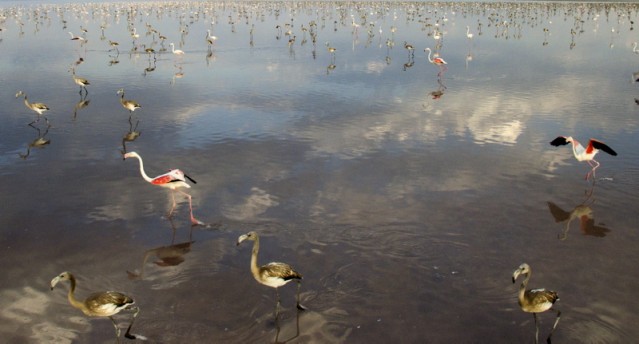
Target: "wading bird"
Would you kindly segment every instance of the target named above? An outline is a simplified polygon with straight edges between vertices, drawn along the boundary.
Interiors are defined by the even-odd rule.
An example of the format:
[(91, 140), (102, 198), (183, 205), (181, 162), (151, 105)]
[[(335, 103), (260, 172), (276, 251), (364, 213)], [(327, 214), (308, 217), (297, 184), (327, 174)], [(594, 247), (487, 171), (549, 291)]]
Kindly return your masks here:
[(178, 49), (176, 50), (174, 46), (174, 43), (170, 43), (170, 45), (172, 49), (172, 53), (176, 55), (183, 55), (185, 54), (184, 51)]
[(252, 274), (256, 281), (262, 284), (276, 289), (277, 300), (276, 309), (276, 318), (279, 311), (280, 299), (278, 288), (286, 284), (292, 280), (294, 280), (298, 283), (297, 292), (297, 307), (300, 311), (306, 309), (299, 303), (299, 293), (301, 285), (302, 275), (297, 272), (288, 264), (279, 262), (271, 262), (262, 266), (258, 266), (257, 257), (259, 250), (259, 235), (254, 231), (249, 232), (249, 233), (239, 236), (237, 243), (239, 245), (246, 240), (251, 240), (254, 242), (253, 246), (250, 266)]
[(81, 95), (83, 88), (86, 94), (87, 93), (88, 95), (88, 91), (86, 87), (86, 86), (90, 85), (90, 83), (87, 79), (76, 76), (75, 72), (75, 68), (71, 68), (72, 73), (72, 77), (75, 83), (79, 86), (80, 86), (80, 93)]
[[(28, 124), (32, 124), (37, 122), (40, 120), (40, 116), (45, 112), (51, 109), (46, 104), (42, 103), (30, 103), (28, 100), (27, 94), (22, 91), (18, 91), (15, 96), (17, 98), (21, 96), (24, 96), (24, 103), (26, 107), (36, 112), (38, 115), (37, 119)], [(49, 122), (46, 116), (43, 116), (48, 124), (49, 124)]]
[[(538, 343), (539, 326), (538, 325), (537, 314), (552, 309), (553, 304), (559, 299), (557, 292), (547, 290), (542, 288), (538, 289), (530, 289), (526, 290), (529, 280), (532, 274), (529, 264), (523, 263), (513, 272), (512, 278), (512, 282), (515, 283), (517, 278), (521, 275), (526, 276), (520, 287), (518, 295), (518, 302), (521, 308), (524, 312), (533, 313), (536, 327), (535, 343)], [(550, 333), (546, 341), (551, 344), (551, 337), (560, 319), (561, 312), (557, 309), (557, 317)]]
[(121, 96), (120, 102), (125, 109), (129, 110), (131, 114), (137, 109), (141, 108), (141, 105), (135, 101), (134, 100), (130, 100), (124, 99), (124, 89), (122, 88), (117, 91), (117, 94)]
[(447, 68), (443, 65), (446, 65), (447, 63), (444, 59), (440, 57), (436, 57), (433, 59), (431, 59), (431, 52), (432, 52), (430, 48), (426, 48), (425, 47), (424, 52), (428, 51), (428, 59), (430, 63), (437, 65), (441, 68)]
[(560, 136), (549, 143), (554, 146), (567, 145), (568, 143), (572, 143), (573, 152), (575, 157), (578, 161), (587, 161), (592, 168), (587, 174), (585, 178), (587, 181), (592, 174), (593, 180), (595, 177), (595, 171), (601, 164), (594, 159), (594, 156), (601, 150), (611, 155), (616, 156), (617, 154), (615, 151), (601, 141), (594, 139), (590, 139), (587, 146), (585, 148), (576, 140), (569, 136), (568, 137)]
[(192, 225), (201, 225), (205, 224), (193, 217), (192, 204), (192, 199), (191, 195), (183, 191), (179, 190), (179, 188), (190, 188), (191, 186), (186, 182), (185, 178), (196, 184), (196, 181), (184, 174), (184, 172), (178, 169), (174, 169), (164, 174), (152, 178), (147, 175), (144, 169), (142, 157), (135, 152), (131, 152), (124, 154), (124, 159), (131, 158), (137, 158), (139, 162), (140, 173), (145, 180), (153, 185), (157, 185), (166, 188), (170, 189), (174, 192), (171, 193), (173, 203), (167, 217), (171, 217), (176, 206), (175, 195), (174, 196), (176, 190), (186, 196), (189, 202), (190, 218)]
[(70, 272), (63, 272), (52, 279), (50, 285), (52, 290), (61, 281), (70, 280), (70, 288), (68, 294), (69, 303), (74, 307), (82, 311), (85, 315), (93, 317), (108, 317), (112, 322), (115, 329), (118, 340), (121, 332), (117, 324), (112, 316), (123, 310), (130, 310), (134, 312), (131, 322), (126, 332), (125, 337), (131, 339), (137, 338), (129, 332), (139, 312), (139, 308), (134, 305), (134, 300), (130, 297), (121, 293), (112, 291), (97, 292), (90, 295), (83, 301), (77, 300), (74, 294), (76, 286), (76, 279)]
[(71, 32), (69, 32), (70, 37), (71, 35), (71, 40), (85, 41), (85, 38), (80, 36), (76, 36)]

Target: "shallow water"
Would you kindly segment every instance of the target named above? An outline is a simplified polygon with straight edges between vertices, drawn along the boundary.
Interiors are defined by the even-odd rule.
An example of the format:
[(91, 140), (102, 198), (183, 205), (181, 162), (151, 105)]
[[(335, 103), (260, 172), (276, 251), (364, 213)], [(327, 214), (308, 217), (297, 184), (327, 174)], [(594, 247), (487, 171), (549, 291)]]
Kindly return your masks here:
[[(103, 289), (119, 290), (134, 297), (141, 310), (132, 332), (147, 337), (149, 342), (289, 342), (310, 343), (431, 342), (435, 343), (534, 342), (534, 320), (519, 309), (512, 272), (524, 261), (535, 271), (529, 286), (557, 290), (562, 318), (553, 336), (555, 342), (630, 342), (639, 337), (636, 290), (639, 280), (632, 272), (639, 256), (637, 226), (639, 160), (637, 155), (639, 96), (632, 74), (639, 69), (639, 56), (633, 52), (638, 5), (574, 3), (241, 3), (151, 3), (43, 4), (0, 2), (0, 105), (4, 122), (0, 127), (1, 225), (5, 278), (0, 281), (0, 333), (9, 342), (114, 342), (114, 331), (108, 319), (89, 319), (68, 304), (63, 285), (50, 292), (49, 281), (63, 270), (77, 275), (79, 298)], [(295, 285), (280, 288), (283, 309), (276, 323), (274, 290), (256, 283), (249, 271), (250, 244), (235, 245), (238, 236), (252, 230), (261, 234), (260, 262), (285, 261), (304, 275), (300, 298), (308, 311), (295, 311)], [(150, 176), (178, 167), (198, 181), (190, 190), (195, 216), (207, 225), (190, 228), (187, 202), (178, 195), (179, 205), (172, 220), (165, 218), (172, 201), (169, 192), (149, 185), (140, 177), (137, 160), (122, 160), (122, 151), (138, 151)], [(575, 160), (569, 148), (548, 145), (557, 135), (602, 139), (619, 153), (616, 158), (601, 152), (595, 182), (583, 180), (589, 165)], [(50, 107), (45, 119), (28, 126), (38, 116), (13, 95), (19, 90)], [(428, 62), (424, 47), (438, 51), (448, 63), (446, 71)], [(119, 104), (119, 89), (143, 106), (131, 114)], [(551, 312), (541, 314), (540, 338), (546, 337), (556, 316)], [(92, 83), (81, 94), (68, 69)], [(210, 49), (205, 40), (208, 28), (218, 39)], [(69, 31), (79, 36), (86, 29), (86, 43), (70, 40)], [(171, 54), (170, 42), (187, 53), (181, 57)], [(124, 332), (130, 315), (115, 316)], [(110, 50), (109, 40), (119, 42), (119, 53)], [(575, 209), (581, 212), (570, 222), (564, 218)], [(155, 48), (156, 55), (144, 53), (142, 45)], [(404, 41), (414, 46), (414, 57), (404, 47)], [(123, 140), (131, 131), (139, 134), (134, 140)], [(444, 37), (434, 40), (436, 26)], [(289, 45), (288, 28), (296, 38)], [(474, 38), (465, 37), (467, 24)], [(133, 26), (140, 37), (132, 41)], [(332, 56), (326, 43), (338, 50)]]

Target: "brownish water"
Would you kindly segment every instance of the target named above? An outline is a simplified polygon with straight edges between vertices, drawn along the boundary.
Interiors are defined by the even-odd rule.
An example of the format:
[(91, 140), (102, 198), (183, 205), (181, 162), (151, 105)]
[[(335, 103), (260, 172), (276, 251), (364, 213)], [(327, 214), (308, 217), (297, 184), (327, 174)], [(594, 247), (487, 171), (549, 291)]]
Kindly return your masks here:
[[(635, 148), (638, 141), (639, 92), (632, 76), (639, 68), (639, 55), (633, 53), (637, 4), (502, 3), (196, 3), (113, 3), (44, 5), (30, 2), (19, 5), (0, 3), (0, 107), (1, 243), (5, 278), (0, 280), (0, 336), (8, 343), (114, 343), (114, 331), (108, 319), (89, 319), (67, 303), (64, 284), (50, 292), (49, 280), (64, 270), (77, 275), (79, 298), (106, 288), (133, 295), (141, 310), (132, 331), (158, 343), (214, 342), (237, 343), (293, 342), (298, 343), (525, 343), (534, 341), (534, 318), (519, 309), (512, 273), (523, 261), (532, 265), (531, 287), (545, 287), (559, 292), (562, 317), (553, 337), (555, 343), (627, 343), (639, 338), (636, 263), (639, 257), (637, 229), (639, 158)], [(283, 312), (275, 322), (275, 290), (256, 283), (249, 271), (250, 244), (235, 247), (237, 237), (253, 229), (261, 234), (260, 262), (287, 261), (304, 275), (301, 298), (308, 311), (296, 312), (294, 284), (281, 288)], [(172, 222), (164, 216), (172, 203), (168, 191), (149, 185), (139, 175), (137, 160), (122, 160), (122, 150), (139, 152), (151, 176), (179, 167), (198, 182), (191, 189), (195, 215), (208, 225), (190, 228), (187, 201), (181, 201)], [(603, 140), (620, 154), (614, 157), (601, 152), (595, 182), (583, 180), (589, 165), (575, 160), (569, 148), (548, 145), (557, 135), (571, 135), (585, 143), (591, 136)], [(50, 107), (48, 131), (44, 119), (28, 127), (37, 116), (13, 95), (19, 90)], [(115, 92), (119, 89), (142, 105), (130, 118)], [(438, 51), (448, 63), (445, 71), (428, 62), (424, 47)], [(89, 80), (88, 94), (79, 94), (68, 68), (74, 64), (77, 75)], [(554, 313), (540, 314), (542, 340), (551, 329)], [(554, 216), (575, 209), (584, 212), (569, 222)], [(218, 39), (210, 50), (205, 40), (208, 28)], [(86, 28), (86, 43), (70, 40), (69, 31), (80, 36)], [(180, 58), (170, 53), (170, 42), (187, 53)], [(141, 133), (134, 141), (122, 141), (132, 131)], [(142, 45), (155, 48), (156, 56), (144, 54)], [(119, 54), (110, 50), (109, 40), (118, 41)], [(404, 48), (404, 41), (415, 46), (414, 57)], [(129, 317), (118, 315), (123, 332)], [(133, 42), (130, 32), (134, 26), (140, 37)], [(436, 29), (444, 35), (438, 44), (434, 38)], [(338, 50), (329, 54), (326, 43)]]

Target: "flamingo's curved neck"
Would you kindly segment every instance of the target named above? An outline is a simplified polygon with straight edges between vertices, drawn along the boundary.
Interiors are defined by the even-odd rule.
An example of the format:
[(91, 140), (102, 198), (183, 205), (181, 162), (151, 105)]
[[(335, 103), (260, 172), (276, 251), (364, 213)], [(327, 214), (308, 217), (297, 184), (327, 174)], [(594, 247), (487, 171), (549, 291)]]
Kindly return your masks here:
[(86, 305), (82, 302), (76, 299), (74, 293), (76, 286), (76, 280), (74, 276), (70, 274), (70, 288), (68, 294), (68, 299), (71, 305), (76, 308), (82, 310), (83, 312), (86, 311)]
[(152, 182), (153, 179), (148, 176), (145, 172), (142, 158), (141, 157), (136, 155), (135, 157), (139, 160), (139, 162), (140, 172), (143, 178), (148, 182)]
[(429, 62), (433, 63), (433, 60), (431, 58), (431, 51), (432, 50), (428, 49), (428, 58)]
[(252, 251), (251, 262), (251, 271), (255, 279), (259, 280), (260, 275), (259, 272), (259, 267), (257, 261), (257, 257), (259, 250), (259, 237), (256, 236), (254, 242)]
[(520, 286), (518, 297), (520, 304), (523, 304), (525, 291), (531, 275), (531, 271), (529, 270), (526, 274), (525, 278)]

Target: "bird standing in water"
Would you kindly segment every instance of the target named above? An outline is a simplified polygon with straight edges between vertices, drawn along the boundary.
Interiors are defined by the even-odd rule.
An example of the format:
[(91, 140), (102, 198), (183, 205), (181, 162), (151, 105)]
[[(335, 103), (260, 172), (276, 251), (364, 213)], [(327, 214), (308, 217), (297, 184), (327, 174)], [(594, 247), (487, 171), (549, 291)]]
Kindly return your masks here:
[(171, 217), (176, 206), (176, 203), (174, 193), (176, 191), (181, 193), (186, 196), (189, 202), (190, 218), (192, 225), (203, 225), (204, 223), (198, 220), (193, 216), (192, 203), (192, 199), (191, 195), (178, 189), (181, 188), (190, 188), (191, 186), (186, 182), (185, 178), (196, 184), (196, 181), (184, 174), (184, 172), (178, 169), (174, 169), (164, 174), (152, 178), (148, 176), (144, 170), (143, 161), (140, 155), (135, 152), (131, 152), (124, 154), (124, 159), (131, 158), (137, 158), (139, 161), (140, 172), (143, 178), (148, 182), (152, 184), (173, 190), (172, 197), (173, 203), (168, 215), (168, 217)]
[[(40, 116), (45, 112), (50, 110), (50, 109), (46, 104), (42, 103), (30, 103), (28, 100), (27, 94), (22, 91), (18, 91), (15, 96), (17, 98), (21, 96), (24, 96), (24, 103), (26, 107), (34, 111), (38, 114), (38, 118), (30, 123), (29, 122), (30, 125), (39, 121), (40, 120)], [(48, 125), (50, 123), (49, 122), (46, 116), (42, 116), (44, 117)]]
[(276, 289), (277, 300), (276, 309), (276, 318), (279, 312), (280, 298), (278, 288), (293, 280), (294, 280), (298, 283), (297, 294), (297, 308), (300, 310), (305, 310), (305, 307), (300, 304), (299, 299), (299, 293), (301, 285), (302, 275), (294, 270), (291, 266), (285, 263), (277, 262), (271, 262), (262, 266), (258, 266), (257, 257), (259, 250), (259, 237), (256, 231), (252, 231), (243, 235), (238, 238), (237, 245), (239, 245), (246, 240), (251, 240), (254, 242), (253, 246), (250, 266), (252, 274), (256, 281), (262, 284)]
[(587, 161), (592, 168), (587, 174), (585, 178), (587, 181), (592, 174), (593, 180), (595, 177), (595, 171), (601, 164), (594, 159), (594, 156), (601, 150), (613, 156), (617, 156), (617, 153), (611, 148), (599, 140), (594, 139), (590, 139), (587, 146), (585, 148), (576, 140), (569, 136), (568, 137), (560, 136), (549, 143), (554, 146), (567, 145), (568, 143), (572, 143), (573, 152), (575, 157), (578, 161)]
[(120, 95), (120, 102), (125, 109), (129, 110), (130, 114), (137, 109), (141, 108), (140, 104), (133, 100), (124, 99), (124, 89), (120, 88), (117, 92), (118, 95)]
[(68, 294), (69, 303), (74, 307), (82, 311), (85, 315), (93, 317), (108, 317), (112, 322), (114, 326), (118, 340), (121, 332), (117, 324), (112, 316), (123, 310), (130, 310), (134, 312), (131, 322), (124, 337), (135, 340), (136, 336), (130, 334), (130, 330), (139, 312), (139, 308), (134, 305), (134, 300), (130, 297), (121, 293), (112, 291), (97, 292), (90, 295), (83, 301), (77, 300), (74, 294), (76, 286), (76, 279), (70, 272), (63, 272), (52, 279), (50, 285), (52, 291), (59, 282), (69, 280), (71, 285)]
[[(554, 304), (559, 298), (556, 292), (548, 290), (542, 288), (538, 289), (526, 289), (532, 273), (529, 265), (523, 262), (513, 273), (512, 278), (512, 282), (515, 283), (517, 278), (521, 275), (526, 276), (520, 287), (518, 295), (518, 302), (521, 308), (524, 312), (533, 313), (536, 327), (535, 343), (538, 343), (538, 339), (539, 327), (537, 318), (537, 314), (552, 309)], [(557, 309), (557, 317), (550, 333), (546, 341), (551, 344), (551, 337), (560, 319), (561, 312)]]

